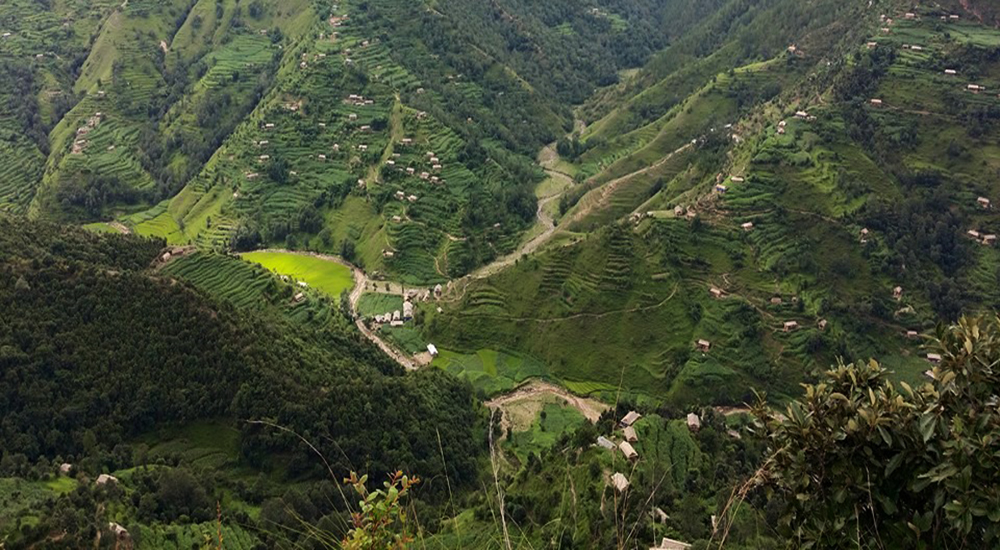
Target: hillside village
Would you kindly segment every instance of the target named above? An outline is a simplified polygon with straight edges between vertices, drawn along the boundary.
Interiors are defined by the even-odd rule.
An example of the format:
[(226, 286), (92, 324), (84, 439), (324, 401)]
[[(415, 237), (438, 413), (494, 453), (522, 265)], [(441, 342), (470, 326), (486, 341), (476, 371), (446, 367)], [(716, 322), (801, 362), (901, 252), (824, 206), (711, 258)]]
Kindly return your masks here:
[[(853, 517), (859, 538), (883, 528), (887, 540), (949, 548), (956, 515), (913, 492), (906, 471), (932, 477), (918, 457), (943, 455), (938, 437), (962, 437), (948, 414), (985, 442), (996, 426), (984, 404), (993, 374), (957, 367), (993, 357), (990, 312), (1000, 306), (997, 197), (1000, 192), (1000, 12), (977, 0), (923, 5), (895, 1), (621, 2), (590, 4), (447, 1), (443, 3), (203, 0), (78, 0), (53, 4), (14, 0), (0, 8), (0, 61), (11, 76), (0, 94), (0, 300), (14, 316), (0, 324), (0, 354), (13, 381), (0, 399), (8, 448), (0, 452), (0, 547), (334, 547), (365, 531), (350, 490), (374, 501), (401, 495), (385, 532), (432, 548), (765, 548), (845, 544), (826, 527)], [(865, 487), (899, 493), (849, 509), (830, 494), (864, 466), (878, 478)], [(966, 535), (983, 542), (995, 528), (990, 515), (970, 512)], [(993, 487), (988, 468), (956, 460), (983, 489)], [(941, 396), (949, 383), (971, 404), (963, 413)], [(833, 463), (844, 472), (836, 481), (808, 469)], [(774, 446), (783, 440), (804, 449), (798, 458)], [(935, 499), (961, 499), (934, 481)], [(805, 490), (795, 480), (823, 478)]]

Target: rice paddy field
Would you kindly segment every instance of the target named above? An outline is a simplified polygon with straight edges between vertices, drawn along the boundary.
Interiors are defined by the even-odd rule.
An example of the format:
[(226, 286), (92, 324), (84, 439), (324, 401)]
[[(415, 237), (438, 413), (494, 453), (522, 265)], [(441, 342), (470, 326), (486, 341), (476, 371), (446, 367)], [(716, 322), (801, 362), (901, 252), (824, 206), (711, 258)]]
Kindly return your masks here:
[(282, 252), (265, 252), (244, 253), (240, 256), (245, 260), (257, 264), (275, 273), (290, 277), (324, 293), (332, 299), (339, 300), (342, 293), (351, 289), (354, 283), (350, 269), (342, 264), (316, 257), (299, 254)]
[[(245, 261), (235, 257), (205, 252), (196, 252), (173, 260), (163, 268), (162, 273), (187, 282), (200, 291), (237, 308), (264, 313), (276, 313), (296, 323), (319, 329), (333, 323), (340, 327), (349, 326), (349, 321), (342, 317), (334, 306), (339, 297), (339, 293), (331, 295), (316, 287), (303, 288), (290, 281), (284, 281), (277, 274), (258, 264)], [(300, 293), (304, 296), (296, 301), (295, 296)]]

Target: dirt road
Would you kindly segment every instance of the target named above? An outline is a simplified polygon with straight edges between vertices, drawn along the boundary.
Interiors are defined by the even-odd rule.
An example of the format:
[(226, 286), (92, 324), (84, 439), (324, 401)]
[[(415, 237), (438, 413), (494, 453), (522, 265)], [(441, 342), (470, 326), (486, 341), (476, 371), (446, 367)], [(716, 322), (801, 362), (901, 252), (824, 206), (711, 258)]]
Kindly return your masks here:
[[(259, 252), (272, 252), (310, 256), (343, 265), (351, 270), (354, 281), (354, 285), (349, 295), (349, 301), (350, 309), (355, 318), (357, 327), (364, 337), (371, 341), (402, 366), (409, 370), (415, 370), (418, 366), (411, 357), (395, 348), (385, 341), (377, 334), (366, 326), (357, 312), (357, 304), (365, 291), (376, 292), (373, 288), (369, 288), (369, 280), (364, 271), (340, 257), (318, 253), (294, 251), (283, 249), (264, 249)], [(400, 284), (377, 282), (375, 284), (382, 289), (386, 289), (385, 293), (403, 295), (404, 289)]]
[(530, 379), (530, 380), (508, 393), (490, 400), (485, 403), (490, 409), (503, 408), (519, 401), (536, 398), (543, 395), (550, 395), (558, 397), (577, 410), (592, 422), (596, 422), (600, 416), (609, 406), (597, 400), (581, 397), (571, 393), (563, 387), (538, 379)]
[(465, 277), (469, 279), (480, 279), (489, 277), (505, 269), (511, 265), (519, 258), (530, 254), (549, 241), (556, 232), (556, 225), (551, 215), (547, 212), (545, 207), (551, 202), (559, 199), (567, 189), (574, 185), (572, 179), (568, 174), (555, 170), (559, 157), (555, 149), (555, 144), (550, 144), (543, 149), (538, 158), (539, 162), (548, 176), (558, 181), (566, 187), (561, 191), (542, 198), (538, 202), (536, 213), (537, 223), (544, 228), (542, 232), (524, 243), (513, 252), (477, 269)]

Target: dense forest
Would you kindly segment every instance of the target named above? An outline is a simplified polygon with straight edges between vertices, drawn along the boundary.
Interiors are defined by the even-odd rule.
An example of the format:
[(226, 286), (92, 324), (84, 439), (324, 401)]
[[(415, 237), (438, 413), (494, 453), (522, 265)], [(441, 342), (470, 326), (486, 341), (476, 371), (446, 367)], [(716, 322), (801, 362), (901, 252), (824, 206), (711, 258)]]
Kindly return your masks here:
[[(4, 476), (38, 474), (37, 466), (59, 457), (90, 476), (136, 465), (135, 437), (161, 426), (189, 423), (201, 419), (232, 418), (240, 429), (240, 454), (245, 463), (265, 470), (279, 467), (288, 478), (322, 478), (354, 471), (378, 473), (405, 467), (431, 479), (441, 475), (457, 489), (473, 481), (484, 442), (476, 434), (481, 421), (468, 386), (439, 371), (407, 376), (354, 334), (329, 331), (301, 336), (285, 319), (254, 317), (147, 270), (163, 245), (155, 240), (93, 233), (7, 216), (0, 218), (0, 302), (3, 312), (0, 339), (4, 452), (0, 465)], [(449, 493), (443, 481), (425, 483), (420, 496), (434, 503)], [(177, 517), (168, 503), (142, 512)], [(211, 516), (207, 500), (201, 499), (197, 514), (188, 517)]]

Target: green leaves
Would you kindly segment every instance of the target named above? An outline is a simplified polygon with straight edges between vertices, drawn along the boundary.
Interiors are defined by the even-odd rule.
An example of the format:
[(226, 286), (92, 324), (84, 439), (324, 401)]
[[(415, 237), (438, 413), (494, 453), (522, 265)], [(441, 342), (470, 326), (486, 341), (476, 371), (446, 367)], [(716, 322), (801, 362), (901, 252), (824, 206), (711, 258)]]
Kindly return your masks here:
[(842, 365), (828, 372), (828, 379), (805, 390), (805, 397), (787, 405), (788, 418), (769, 422), (767, 436), (778, 451), (771, 458), (773, 494), (788, 511), (787, 535), (795, 537), (796, 547), (829, 547), (841, 544), (830, 536), (829, 525), (841, 525), (864, 541), (881, 540), (885, 548), (947, 548), (959, 541), (967, 548), (992, 548), (1000, 538), (1000, 451), (994, 442), (1000, 441), (1000, 418), (993, 396), (1000, 392), (1000, 379), (991, 368), (1000, 354), (1000, 318), (963, 319), (959, 324), (940, 332), (934, 348), (944, 359), (935, 369), (936, 380), (916, 390), (903, 382), (897, 393), (877, 363)]
[(934, 436), (936, 425), (936, 417), (930, 413), (924, 413), (919, 419), (918, 428), (925, 444)]

